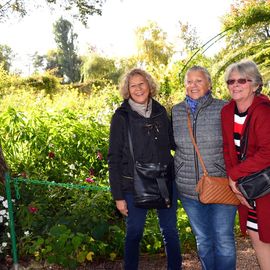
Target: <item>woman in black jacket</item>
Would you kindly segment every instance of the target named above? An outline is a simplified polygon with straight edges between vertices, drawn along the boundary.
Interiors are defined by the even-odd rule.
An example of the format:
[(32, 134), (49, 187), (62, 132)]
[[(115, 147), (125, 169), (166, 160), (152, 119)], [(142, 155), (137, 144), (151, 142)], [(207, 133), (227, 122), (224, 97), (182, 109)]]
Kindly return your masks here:
[[(126, 232), (124, 261), (126, 270), (138, 269), (139, 253), (139, 247), (142, 237), (147, 213), (147, 209), (139, 208), (135, 207), (133, 203), (133, 194), (134, 190), (133, 181), (133, 173), (134, 163), (129, 149), (126, 120), (127, 116), (129, 119), (135, 160), (142, 163), (159, 163), (172, 169), (173, 163), (173, 159), (170, 153), (173, 143), (171, 128), (165, 108), (152, 98), (156, 93), (157, 87), (151, 76), (143, 70), (139, 69), (134, 69), (127, 73), (123, 80), (120, 91), (124, 99), (123, 103), (115, 112), (112, 118), (110, 133), (110, 141), (108, 158), (109, 168), (109, 176), (112, 195), (116, 203), (116, 207), (126, 218)], [(172, 207), (168, 209), (158, 209), (157, 212), (159, 220), (160, 229), (163, 237), (167, 258), (168, 269), (181, 269), (181, 259), (179, 238), (176, 226), (176, 218), (177, 202), (176, 195), (174, 193)]]

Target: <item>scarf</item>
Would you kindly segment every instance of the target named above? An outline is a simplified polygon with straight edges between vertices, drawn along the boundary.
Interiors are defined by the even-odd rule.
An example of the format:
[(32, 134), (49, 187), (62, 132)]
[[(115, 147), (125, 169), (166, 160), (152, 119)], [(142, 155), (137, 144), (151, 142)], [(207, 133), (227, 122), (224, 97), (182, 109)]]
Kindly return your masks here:
[(193, 99), (187, 95), (186, 94), (186, 99), (187, 103), (190, 108), (191, 112), (194, 114), (196, 112), (197, 106), (199, 103), (203, 103), (208, 97), (211, 93), (210, 89), (204, 96), (199, 98), (200, 99)]
[(130, 105), (132, 110), (135, 111), (142, 116), (146, 118), (150, 118), (150, 117), (152, 110), (152, 99), (150, 98), (148, 103), (146, 104), (141, 104), (134, 102), (130, 97), (128, 100), (129, 105)]

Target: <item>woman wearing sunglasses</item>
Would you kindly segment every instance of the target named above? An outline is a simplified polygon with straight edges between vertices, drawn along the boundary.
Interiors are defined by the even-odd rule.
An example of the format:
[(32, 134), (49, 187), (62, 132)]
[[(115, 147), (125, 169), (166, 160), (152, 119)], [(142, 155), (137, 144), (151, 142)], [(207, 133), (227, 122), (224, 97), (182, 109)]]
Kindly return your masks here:
[[(261, 94), (263, 84), (262, 77), (256, 65), (253, 61), (243, 60), (228, 67), (225, 73), (225, 78), (232, 100), (223, 108), (221, 113), (222, 121), (223, 143), (225, 164), (231, 187), (239, 199), (241, 203), (238, 210), (239, 212), (241, 232), (250, 236), (261, 270), (270, 270), (270, 194), (264, 196), (256, 200), (253, 208), (242, 195), (237, 187), (237, 180), (240, 178), (263, 169), (270, 166), (270, 122), (269, 118), (270, 112), (270, 102), (267, 96)], [(249, 122), (249, 129), (246, 159), (241, 161), (241, 141), (243, 145), (243, 133), (248, 122)]]

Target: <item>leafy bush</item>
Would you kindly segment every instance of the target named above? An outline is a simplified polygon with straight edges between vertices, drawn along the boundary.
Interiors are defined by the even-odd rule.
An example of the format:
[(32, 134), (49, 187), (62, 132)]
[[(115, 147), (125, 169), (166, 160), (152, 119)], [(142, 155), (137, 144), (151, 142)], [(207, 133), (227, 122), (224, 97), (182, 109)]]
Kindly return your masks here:
[(60, 81), (62, 80), (54, 76), (48, 72), (47, 71), (44, 75), (36, 74), (33, 75), (25, 79), (24, 82), (27, 88), (27, 86), (29, 86), (37, 90), (45, 90), (45, 93), (48, 94), (52, 94), (57, 92), (60, 88)]

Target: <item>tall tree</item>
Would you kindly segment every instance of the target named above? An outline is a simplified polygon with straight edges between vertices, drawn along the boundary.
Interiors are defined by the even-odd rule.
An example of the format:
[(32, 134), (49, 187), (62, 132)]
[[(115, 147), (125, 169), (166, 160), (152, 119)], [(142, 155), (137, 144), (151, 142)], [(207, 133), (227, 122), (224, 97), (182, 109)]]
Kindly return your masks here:
[(12, 50), (9, 46), (0, 44), (0, 67), (1, 65), (3, 69), (8, 72), (10, 71), (11, 63), (13, 56)]
[(172, 56), (174, 52), (172, 44), (168, 41), (167, 37), (167, 33), (160, 28), (156, 22), (149, 21), (147, 25), (142, 27), (137, 28), (136, 32), (137, 44), (138, 55), (137, 56), (139, 63), (143, 66), (158, 80), (162, 80)]
[(138, 53), (138, 57), (140, 61), (144, 64), (151, 64), (156, 66), (163, 65), (167, 65), (173, 53), (173, 49), (172, 45), (168, 42), (167, 37), (167, 33), (160, 28), (156, 22), (149, 21), (147, 25), (142, 27), (137, 28), (136, 33)]
[(79, 18), (86, 26), (87, 20), (90, 15), (96, 14), (101, 15), (102, 11), (101, 9), (103, 5), (106, 0), (38, 0), (40, 1), (32, 0), (4, 0), (6, 1), (1, 1), (0, 6), (0, 22), (8, 18), (13, 14), (16, 14), (23, 17), (34, 9), (47, 5), (52, 8), (57, 7), (72, 14), (75, 17)]
[(76, 48), (75, 43), (77, 38), (77, 34), (73, 32), (73, 28), (72, 24), (68, 21), (62, 18), (60, 18), (54, 25), (54, 30), (53, 30), (58, 50), (57, 55), (57, 62), (59, 66), (59, 71), (65, 78), (65, 82), (75, 82), (79, 80), (80, 76), (80, 67), (81, 61), (76, 52)]
[(38, 52), (35, 52), (32, 56), (32, 61), (35, 73), (36, 72), (40, 71), (44, 68), (45, 62), (44, 64), (45, 60), (45, 56), (43, 55), (39, 55)]

